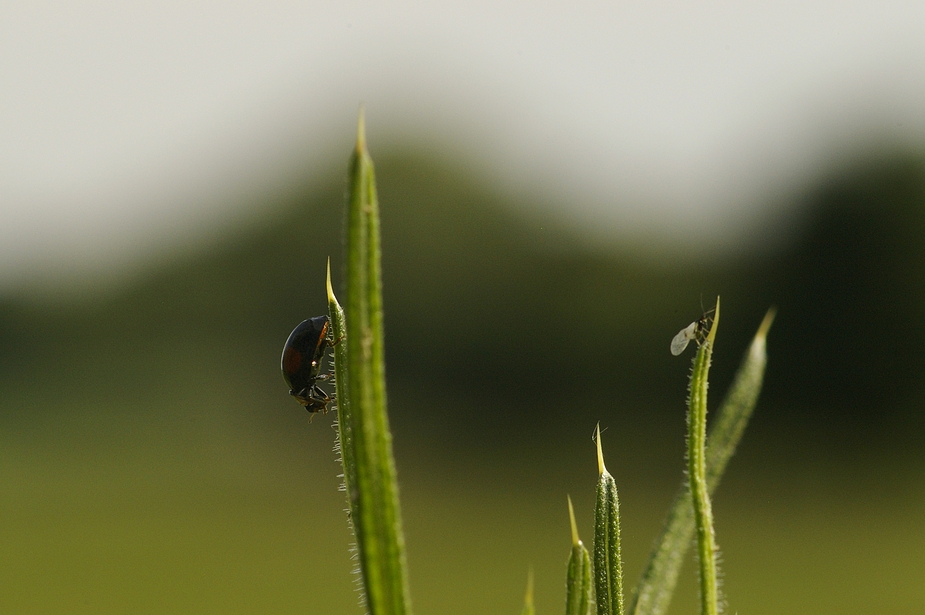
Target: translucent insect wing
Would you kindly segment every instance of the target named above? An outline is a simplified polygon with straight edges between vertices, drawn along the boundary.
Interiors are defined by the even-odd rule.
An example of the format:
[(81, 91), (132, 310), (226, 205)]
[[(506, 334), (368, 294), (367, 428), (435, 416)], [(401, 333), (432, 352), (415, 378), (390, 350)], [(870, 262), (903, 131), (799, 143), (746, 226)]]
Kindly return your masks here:
[(679, 332), (671, 341), (670, 350), (672, 355), (677, 356), (681, 354), (685, 350), (689, 343), (695, 336), (698, 323), (695, 321)]

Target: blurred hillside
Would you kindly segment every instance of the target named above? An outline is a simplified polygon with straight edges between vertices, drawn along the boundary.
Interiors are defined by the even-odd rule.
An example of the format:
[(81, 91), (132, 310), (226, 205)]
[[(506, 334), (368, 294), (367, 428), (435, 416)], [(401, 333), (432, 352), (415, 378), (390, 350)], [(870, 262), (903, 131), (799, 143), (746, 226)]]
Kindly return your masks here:
[[(564, 499), (572, 469), (581, 465), (594, 423), (605, 425), (614, 466), (627, 469), (630, 494), (643, 479), (655, 480), (659, 498), (668, 498), (680, 473), (688, 360), (668, 353), (670, 338), (722, 294), (723, 311), (710, 392), (717, 403), (767, 307), (780, 309), (770, 337), (766, 390), (737, 462), (753, 473), (791, 467), (822, 476), (860, 456), (869, 461), (868, 477), (897, 469), (911, 481), (925, 470), (920, 454), (925, 438), (921, 401), (925, 377), (925, 160), (904, 154), (867, 161), (823, 179), (803, 197), (801, 225), (778, 252), (726, 261), (666, 262), (614, 246), (612, 251), (588, 247), (572, 227), (512, 199), (505, 201), (462, 171), (414, 155), (377, 156), (382, 222), (390, 406), (402, 475), (423, 484), (447, 472), (469, 488), (505, 491), (511, 476), (525, 477), (541, 466), (552, 498)], [(206, 485), (224, 484), (229, 507), (241, 492), (287, 490), (297, 468), (326, 467), (325, 488), (337, 486), (325, 418), (306, 426), (306, 415), (287, 395), (278, 367), (280, 348), (295, 323), (326, 311), (323, 276), (328, 255), (339, 279), (344, 179), (335, 177), (327, 186), (307, 186), (267, 198), (267, 219), (199, 252), (165, 261), (117, 290), (95, 298), (44, 302), (9, 295), (0, 302), (0, 398), (6, 514), (27, 521), (61, 490), (83, 500), (93, 517), (92, 494), (138, 478), (115, 476), (112, 463), (149, 468), (141, 481), (149, 490), (140, 500), (177, 497), (178, 512)], [(30, 463), (61, 482), (36, 486)], [(29, 533), (5, 540), (29, 550)], [(642, 554), (654, 533), (636, 535)], [(661, 508), (644, 516), (656, 527)], [(520, 586), (511, 587), (515, 608)]]
[[(604, 411), (632, 421), (640, 404), (649, 412), (676, 412), (679, 392), (678, 361), (664, 351), (673, 333), (699, 316), (701, 300), (709, 308), (716, 294), (723, 294), (725, 311), (716, 378), (727, 379), (765, 309), (776, 304), (781, 311), (771, 339), (772, 364), (764, 400), (831, 428), (834, 416), (850, 430), (863, 429), (869, 437), (911, 413), (922, 392), (925, 339), (925, 176), (922, 160), (898, 157), (860, 165), (828, 178), (805, 196), (803, 224), (781, 253), (731, 261), (678, 260), (669, 265), (616, 247), (610, 252), (587, 247), (573, 229), (548, 215), (527, 215), (525, 203), (507, 202), (451, 168), (409, 156), (393, 156), (379, 161), (390, 379), (463, 400), (473, 413), (464, 417), (431, 409), (425, 422), (481, 433), (483, 426), (507, 431), (525, 423), (594, 422)], [(331, 255), (337, 277), (340, 251), (343, 181), (304, 190), (266, 207), (277, 213), (260, 226), (241, 229), (223, 244), (159, 265), (116, 292), (88, 301), (39, 304), (9, 296), (0, 305), (0, 363), (6, 386), (95, 390), (134, 389), (143, 381), (148, 361), (177, 343), (198, 345), (197, 356), (216, 376), (198, 386), (219, 386), (219, 372), (239, 361), (260, 373), (274, 370), (275, 362), (251, 363), (258, 356), (273, 357), (295, 322), (324, 311), (323, 276), (325, 258)], [(504, 414), (479, 411), (481, 405), (503, 404)], [(238, 381), (220, 386), (250, 387)]]

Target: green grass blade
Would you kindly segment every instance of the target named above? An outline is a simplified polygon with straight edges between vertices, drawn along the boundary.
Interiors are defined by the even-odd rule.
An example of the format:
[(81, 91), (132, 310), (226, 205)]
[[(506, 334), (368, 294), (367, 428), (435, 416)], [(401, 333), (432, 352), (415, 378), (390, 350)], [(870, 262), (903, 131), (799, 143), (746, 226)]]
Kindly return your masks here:
[[(337, 420), (337, 438), (335, 450), (339, 453), (343, 468), (344, 490), (348, 495), (349, 519), (352, 529), (352, 520), (357, 514), (356, 506), (357, 502), (356, 491), (357, 480), (356, 475), (356, 461), (353, 455), (355, 449), (352, 433), (352, 417), (350, 399), (346, 392), (348, 387), (348, 355), (347, 344), (338, 342), (334, 347), (334, 373), (338, 394), (336, 398)], [(333, 339), (342, 341), (346, 339), (346, 323), (344, 311), (338, 302), (333, 290), (329, 258), (327, 266), (326, 286), (328, 299), (329, 315), (332, 325)]]
[(619, 512), (619, 502), (615, 481), (604, 465), (599, 426), (598, 426), (596, 438), (600, 479), (598, 483), (595, 510), (594, 567), (596, 602), (598, 615), (624, 615), (623, 591), (623, 580), (620, 537)]
[[(709, 433), (706, 457), (707, 490), (712, 494), (718, 486), (721, 477), (739, 442), (756, 405), (763, 382), (766, 365), (766, 337), (776, 312), (771, 308), (764, 318), (743, 360)], [(667, 612), (687, 550), (691, 544), (694, 532), (693, 508), (687, 481), (681, 486), (670, 509), (662, 532), (653, 549), (636, 591), (629, 612), (635, 615), (663, 615)]]
[(342, 341), (335, 346), (335, 378), (337, 390), (339, 437), (352, 524), (355, 533), (367, 604), (371, 615), (407, 615), (411, 613), (397, 483), (386, 406), (378, 205), (373, 164), (366, 148), (362, 112), (359, 123), (357, 146), (350, 165), (350, 189), (347, 216), (347, 291), (346, 310), (341, 310), (329, 286), (329, 301), (335, 338)]
[(753, 339), (708, 435), (706, 465), (707, 483), (711, 493), (717, 487), (729, 461), (733, 455), (755, 408), (763, 382), (767, 358), (766, 349), (766, 336), (777, 311), (772, 307), (766, 314)]
[(701, 607), (701, 615), (717, 615), (719, 601), (716, 558), (718, 549), (716, 545), (711, 502), (706, 481), (706, 433), (708, 377), (714, 341), (720, 318), (720, 303), (718, 297), (713, 324), (706, 339), (700, 346), (695, 357), (691, 376), (688, 409), (688, 434), (687, 438), (688, 476), (693, 505), (699, 568)]
[(591, 563), (589, 554), (579, 537), (572, 502), (568, 497), (568, 504), (572, 538), (572, 545), (567, 570), (567, 576), (566, 615), (589, 615), (591, 604)]

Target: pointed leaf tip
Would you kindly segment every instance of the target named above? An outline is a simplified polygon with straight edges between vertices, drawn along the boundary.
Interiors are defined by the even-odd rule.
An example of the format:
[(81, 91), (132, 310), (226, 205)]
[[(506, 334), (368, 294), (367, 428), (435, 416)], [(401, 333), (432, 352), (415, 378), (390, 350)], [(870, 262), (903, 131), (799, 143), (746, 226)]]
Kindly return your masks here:
[(762, 322), (759, 327), (756, 337), (766, 337), (767, 333), (771, 326), (775, 318), (777, 309), (776, 306), (771, 306), (768, 310)]
[(534, 596), (534, 588), (533, 571), (531, 566), (528, 570), (527, 586), (524, 599), (524, 604), (522, 612), (522, 615), (535, 615)]
[(365, 119), (365, 108), (361, 105), (358, 112), (357, 131), (357, 138), (356, 149), (359, 154), (366, 151)]
[(572, 544), (577, 547), (581, 542), (578, 533), (576, 521), (572, 502), (569, 495), (567, 496), (569, 513), (571, 530), (572, 540)]
[(327, 260), (326, 275), (326, 288), (328, 300), (330, 302), (336, 302), (336, 298), (334, 294), (333, 289), (331, 278), (331, 267), (330, 256)]
[(714, 342), (719, 321), (720, 317), (720, 296), (717, 296), (714, 313), (713, 322), (710, 331), (707, 336), (707, 341), (712, 345)]
[(776, 313), (776, 307), (771, 306), (766, 314), (755, 335), (749, 348), (749, 354), (758, 359), (764, 360), (766, 353), (766, 336), (775, 317)]
[(595, 438), (597, 451), (597, 455), (599, 471), (599, 475), (603, 475), (607, 471), (605, 466), (603, 457), (601, 441), (600, 432), (600, 427), (598, 422), (596, 429)]

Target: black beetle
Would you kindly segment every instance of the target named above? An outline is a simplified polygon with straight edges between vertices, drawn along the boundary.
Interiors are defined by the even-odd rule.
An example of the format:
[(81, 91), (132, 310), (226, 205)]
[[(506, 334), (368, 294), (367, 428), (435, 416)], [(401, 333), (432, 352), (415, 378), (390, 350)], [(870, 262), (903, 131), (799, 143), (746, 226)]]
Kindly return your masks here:
[(294, 328), (284, 346), (281, 361), (281, 367), (284, 379), (290, 387), (290, 394), (309, 412), (327, 411), (327, 404), (335, 400), (315, 384), (319, 380), (328, 380), (329, 374), (320, 375), (321, 365), (327, 347), (332, 344), (328, 337), (330, 322), (328, 316), (318, 316), (304, 321)]

